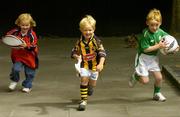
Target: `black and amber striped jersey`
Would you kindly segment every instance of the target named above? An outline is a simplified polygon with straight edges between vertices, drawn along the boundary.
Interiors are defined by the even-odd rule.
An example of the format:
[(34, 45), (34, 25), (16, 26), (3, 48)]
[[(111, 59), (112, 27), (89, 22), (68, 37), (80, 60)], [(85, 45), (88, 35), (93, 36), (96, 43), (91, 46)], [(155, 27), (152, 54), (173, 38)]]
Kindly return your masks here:
[(83, 68), (91, 70), (96, 71), (96, 67), (99, 62), (100, 58), (102, 57), (106, 57), (106, 53), (102, 43), (100, 39), (96, 36), (94, 35), (91, 39), (87, 41), (82, 35), (81, 38), (77, 40), (77, 41), (74, 48), (72, 50), (71, 56), (72, 58), (75, 54), (77, 55), (81, 55), (82, 59), (81, 66), (81, 68)]

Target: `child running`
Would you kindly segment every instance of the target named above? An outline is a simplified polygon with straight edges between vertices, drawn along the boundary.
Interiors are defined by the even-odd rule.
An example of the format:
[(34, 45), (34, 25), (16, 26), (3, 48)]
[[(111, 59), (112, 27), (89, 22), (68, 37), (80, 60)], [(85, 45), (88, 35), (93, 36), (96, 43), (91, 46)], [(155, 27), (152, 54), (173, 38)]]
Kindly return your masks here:
[(129, 86), (133, 88), (137, 81), (138, 81), (143, 84), (147, 84), (149, 81), (149, 72), (151, 72), (155, 78), (154, 87), (153, 99), (157, 101), (164, 101), (167, 99), (162, 95), (161, 91), (161, 87), (163, 78), (161, 72), (159, 64), (158, 52), (160, 48), (165, 48), (167, 44), (166, 42), (162, 40), (162, 38), (164, 35), (168, 35), (168, 33), (167, 33), (160, 28), (160, 27), (162, 23), (162, 17), (159, 9), (153, 9), (151, 10), (150, 10), (146, 18), (146, 20), (147, 28), (144, 29), (142, 35), (139, 39), (139, 44), (138, 51), (135, 58), (135, 72), (132, 76), (129, 82)]
[(38, 41), (36, 34), (33, 30), (33, 26), (34, 28), (36, 26), (36, 22), (33, 20), (32, 16), (28, 13), (23, 13), (19, 15), (15, 22), (15, 24), (18, 26), (7, 32), (7, 35), (12, 35), (16, 36), (21, 39), (24, 40), (25, 43), (22, 44), (20, 48), (12, 48), (11, 53), (11, 57), (13, 65), (11, 71), (10, 78), (11, 82), (9, 86), (9, 88), (11, 91), (15, 90), (16, 87), (20, 79), (20, 71), (24, 69), (25, 75), (25, 79), (22, 83), (23, 89), (22, 87), (22, 91), (27, 93), (31, 91), (32, 87), (32, 83), (35, 76), (36, 70), (38, 67), (38, 52), (37, 39)]
[(74, 48), (73, 47), (71, 57), (77, 60), (77, 61), (81, 60), (79, 74), (81, 78), (80, 86), (80, 90), (81, 100), (79, 105), (78, 110), (83, 111), (85, 110), (87, 103), (88, 96), (90, 96), (93, 94), (94, 88), (96, 85), (99, 73), (99, 72), (103, 71), (106, 54), (105, 50), (101, 41), (94, 33), (95, 29), (96, 21), (91, 15), (85, 15), (87, 16), (83, 17), (79, 24), (80, 28), (80, 30), (82, 34), (79, 40), (77, 40), (77, 41)]

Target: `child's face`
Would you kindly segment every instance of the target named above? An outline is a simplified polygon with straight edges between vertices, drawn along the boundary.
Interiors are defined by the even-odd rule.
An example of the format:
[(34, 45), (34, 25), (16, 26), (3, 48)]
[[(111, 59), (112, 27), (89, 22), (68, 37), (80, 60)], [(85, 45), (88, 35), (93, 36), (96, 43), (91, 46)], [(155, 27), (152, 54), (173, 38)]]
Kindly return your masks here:
[(155, 20), (150, 20), (145, 23), (148, 25), (149, 30), (153, 33), (155, 33), (159, 28), (161, 24), (162, 23)]
[(22, 34), (23, 33), (27, 33), (30, 28), (31, 27), (30, 22), (26, 21), (22, 21), (22, 23), (21, 21), (19, 25), (21, 29)]
[(88, 24), (87, 24), (81, 29), (80, 30), (82, 34), (85, 38), (86, 39), (88, 40), (89, 39), (93, 36), (94, 32), (94, 30), (92, 26)]

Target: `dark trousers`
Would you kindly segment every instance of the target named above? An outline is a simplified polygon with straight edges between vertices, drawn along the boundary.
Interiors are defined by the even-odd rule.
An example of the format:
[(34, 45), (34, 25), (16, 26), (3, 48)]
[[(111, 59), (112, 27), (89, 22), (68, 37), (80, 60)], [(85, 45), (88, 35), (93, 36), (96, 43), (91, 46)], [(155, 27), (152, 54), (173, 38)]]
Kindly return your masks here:
[(23, 70), (24, 67), (25, 79), (22, 83), (22, 86), (26, 88), (32, 88), (32, 82), (35, 76), (35, 69), (30, 68), (26, 65), (21, 62), (15, 62), (13, 65), (12, 70), (10, 75), (10, 79), (15, 82), (19, 82), (20, 78), (20, 71)]

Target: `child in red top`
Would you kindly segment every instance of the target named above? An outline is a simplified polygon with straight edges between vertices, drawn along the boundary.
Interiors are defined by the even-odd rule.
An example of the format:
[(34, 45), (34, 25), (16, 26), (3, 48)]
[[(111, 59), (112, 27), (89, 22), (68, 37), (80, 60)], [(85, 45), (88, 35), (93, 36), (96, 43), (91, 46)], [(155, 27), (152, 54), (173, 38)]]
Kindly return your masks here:
[(9, 86), (9, 88), (11, 91), (15, 90), (15, 89), (20, 78), (19, 72), (24, 68), (25, 76), (26, 77), (24, 81), (22, 83), (23, 88), (22, 91), (27, 93), (31, 91), (32, 86), (32, 82), (35, 76), (36, 67), (37, 69), (38, 67), (38, 56), (37, 39), (38, 41), (36, 34), (33, 30), (33, 26), (34, 28), (36, 26), (36, 22), (33, 19), (30, 14), (26, 13), (22, 13), (24, 14), (20, 14), (15, 23), (18, 27), (11, 30), (6, 34), (8, 35), (12, 35), (17, 36), (17, 37), (22, 39), (25, 43), (22, 44), (20, 48), (12, 48), (11, 53), (11, 58), (13, 63), (12, 70), (10, 76), (11, 81), (12, 81)]

